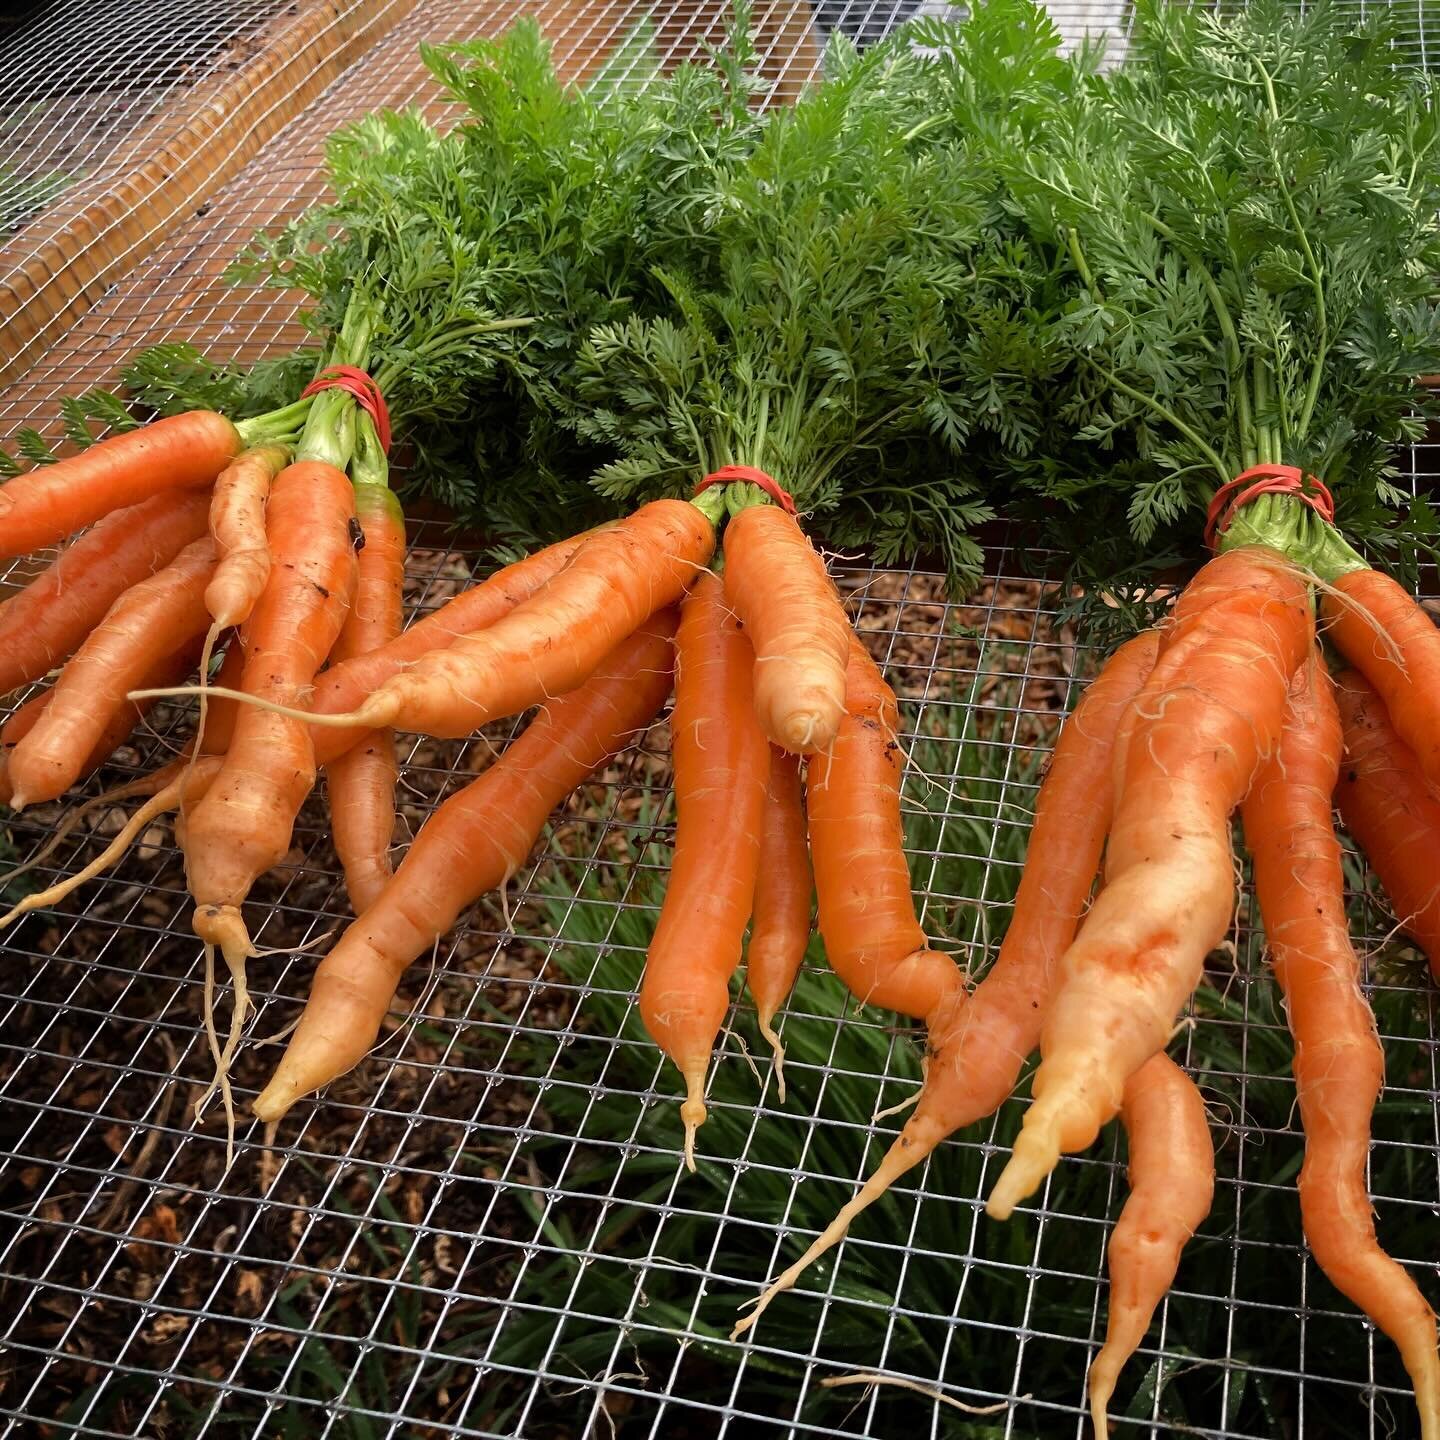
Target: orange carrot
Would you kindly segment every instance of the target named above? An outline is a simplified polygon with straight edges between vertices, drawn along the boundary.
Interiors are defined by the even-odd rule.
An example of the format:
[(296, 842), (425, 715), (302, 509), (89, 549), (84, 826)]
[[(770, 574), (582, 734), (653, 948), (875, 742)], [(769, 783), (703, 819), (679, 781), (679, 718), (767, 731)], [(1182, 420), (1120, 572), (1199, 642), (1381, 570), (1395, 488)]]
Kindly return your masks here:
[(706, 1117), (704, 1094), (707, 1068), (729, 1001), (729, 982), (738, 965), (755, 894), (770, 754), (754, 712), (752, 685), (754, 653), (727, 601), (722, 580), (708, 571), (699, 578), (683, 603), (677, 640), (676, 699), (671, 721), (677, 835), (668, 886), (648, 954), (638, 1002), (647, 1032), (680, 1070), (688, 1092), (681, 1108), (686, 1163), (692, 1171), (695, 1133)]
[(813, 891), (799, 760), (772, 745), (750, 936), (746, 952), (747, 984), (756, 1007), (759, 1029), (773, 1048), (779, 1101), (785, 1101), (784, 1048), (773, 1026), (774, 1017), (789, 995), (805, 954), (810, 936)]
[(195, 411), (155, 421), (139, 429), (115, 435), (55, 464), (36, 469), (0, 485), (0, 556), (24, 555), (57, 542), (119, 508), (132, 506), (166, 491), (207, 487), (243, 447), (241, 435), (230, 421), (213, 412)]
[[(582, 683), (614, 645), (652, 614), (678, 600), (713, 551), (715, 527), (701, 508), (688, 502), (661, 499), (645, 506), (614, 526), (591, 534), (561, 571), (531, 597), (484, 630), (459, 636), (449, 647), (424, 654), (411, 666), (390, 678), (351, 711), (321, 715), (294, 707), (280, 707), (282, 713), (331, 729), (398, 727), (444, 738), (463, 737), (488, 722), (515, 714)], [(241, 696), (274, 711), (276, 703)]]
[(1042, 1058), (1021, 1133), (986, 1207), (993, 1218), (1003, 1219), (1041, 1183), (1063, 1152), (1083, 1149), (1119, 1109), (1126, 1079), (1167, 1042), (1177, 1016), (1199, 979), (1205, 955), (1223, 939), (1233, 912), (1235, 891), (1229, 817), (1248, 791), (1256, 769), (1278, 740), (1290, 677), (1314, 641), (1305, 577), (1274, 550), (1253, 545), (1227, 551), (1204, 567), (1179, 600), (1154, 670), (1136, 702), (1136, 722), (1124, 758), (1125, 781), (1112, 826), (1106, 862), (1106, 884), (1061, 963), (1055, 994), (1042, 1034)]
[(506, 884), (523, 865), (548, 817), (569, 792), (646, 728), (670, 690), (676, 615), (667, 609), (618, 645), (586, 684), (548, 704), (482, 775), (449, 799), (430, 817), (382, 895), (355, 921), (317, 969), (305, 1011), (274, 1076), (255, 1103), (255, 1113), (268, 1122), (281, 1118), (299, 1097), (317, 1089), (357, 1064), (371, 1048), (405, 969), (453, 925), (460, 912), (483, 893)]
[[(321, 462), (303, 461), (290, 466), (276, 479), (269, 505), (268, 527), (273, 570), (247, 627), (243, 692), (292, 704), (303, 698), (341, 631), (354, 584), (355, 558), (348, 524), (354, 513), (352, 486), (343, 472)], [(313, 753), (304, 725), (251, 706), (238, 715), (223, 769), (202, 804), (187, 818), (187, 874), (197, 906), (196, 931), (239, 957), (249, 948), (237, 910), (256, 879), (279, 862), (288, 850), (294, 819), (314, 783)]]
[(931, 950), (915, 915), (908, 864), (904, 855), (900, 800), (903, 757), (899, 745), (896, 698), (863, 645), (852, 634), (847, 673), (846, 711), (830, 750), (810, 761), (806, 794), (820, 929), (830, 964), (859, 1001), (892, 1009), (935, 1026), (948, 1019), (965, 998), (965, 975), (950, 956)]
[(754, 1311), (735, 1327), (735, 1337), (749, 1329), (779, 1293), (794, 1286), (807, 1267), (844, 1238), (855, 1218), (956, 1131), (993, 1113), (1014, 1089), (1023, 1062), (1038, 1043), (1058, 961), (1072, 941), (1093, 887), (1115, 794), (1110, 777), (1120, 723), (1154, 664), (1160, 636), (1152, 630), (1126, 643), (1103, 667), (1062, 729), (1038, 797), (1025, 868), (1000, 953), (965, 1005), (955, 1008), (929, 1033), (930, 1057), (917, 1107), (873, 1174), (805, 1253), (767, 1288)]
[(244, 452), (222, 471), (216, 480), (209, 512), (210, 531), (219, 557), (215, 574), (205, 596), (206, 606), (218, 627), (238, 626), (247, 619), (269, 575), (270, 555), (265, 532), (265, 507), (273, 480), (287, 462), (288, 450), (280, 445), (264, 445)]
[[(318, 677), (312, 707), (317, 714), (343, 713), (357, 708), (375, 689), (432, 651), (447, 648), (462, 636), (487, 628), (528, 599), (559, 573), (593, 531), (553, 544), (504, 568), (447, 602), (379, 649), (353, 656)], [(312, 733), (318, 761), (326, 764), (369, 734), (365, 727), (334, 729), (314, 727)]]
[(1184, 1246), (1211, 1210), (1216, 1163), (1203, 1100), (1193, 1081), (1164, 1052), (1158, 1052), (1126, 1081), (1121, 1112), (1129, 1143), (1129, 1195), (1107, 1245), (1107, 1262), (1110, 1274), (1110, 1297), (1106, 1341), (1089, 1368), (1088, 1389), (1096, 1440), (1108, 1440), (1107, 1408), (1121, 1369), (1141, 1343), (1155, 1310), (1174, 1280)]
[[(219, 945), (235, 985), (231, 1030), (223, 1055), (217, 1055), (217, 1071), (230, 1113), (227, 1068), (239, 1040), (248, 1005), (244, 966), (252, 951), (240, 907), (257, 878), (281, 861), (289, 849), (295, 817), (314, 784), (315, 766), (308, 729), (302, 722), (249, 706), (238, 715), (222, 767), (203, 799), (184, 812), (184, 846), (188, 884), (196, 905), (193, 927), (208, 947)], [(275, 481), (268, 506), (267, 529), (272, 557), (271, 574), (246, 627), (243, 692), (292, 706), (307, 695), (314, 676), (338, 638), (354, 585), (355, 559), (349, 525), (354, 517), (353, 490), (345, 472), (323, 462), (306, 460), (289, 466)]]
[(757, 503), (739, 511), (727, 524), (724, 543), (726, 595), (744, 623), (756, 655), (755, 702), (762, 727), (772, 742), (794, 753), (815, 753), (829, 749), (846, 709), (846, 677), (851, 631), (834, 584), (820, 558), (792, 515), (774, 505)]
[(124, 592), (62, 671), (51, 693), (51, 699), (33, 728), (16, 746), (9, 763), (13, 808), (57, 797), (79, 777), (89, 756), (118, 712), (133, 714), (128, 696), (162, 657), (176, 653), (205, 629), (206, 618), (201, 600), (214, 566), (214, 546), (207, 536), (188, 545), (168, 566)]
[(54, 562), (0, 609), (0, 695), (35, 680), (70, 657), (124, 592), (169, 563), (184, 547), (205, 535), (208, 499), (201, 491), (164, 494), (112, 513), (64, 549)]
[(1396, 732), (1381, 697), (1359, 672), (1349, 671), (1337, 678), (1338, 702), (1343, 724), (1345, 755), (1335, 795), (1344, 822), (1378, 876), (1402, 927), (1428, 956), (1432, 975), (1440, 980), (1440, 880), (1435, 859), (1440, 853), (1440, 799), (1428, 783), (1416, 757)]
[(1328, 637), (1353, 668), (1361, 672), (1381, 697), (1393, 729), (1412, 752), (1431, 783), (1440, 787), (1440, 634), (1435, 623), (1406, 590), (1387, 575), (1368, 568), (1349, 571), (1335, 578), (1332, 591), (1323, 592), (1321, 603)]
[(1245, 837), (1253, 859), (1255, 883), (1271, 957), (1295, 1042), (1296, 1091), (1306, 1138), (1305, 1157), (1298, 1184), (1304, 1228), (1315, 1259), (1332, 1282), (1396, 1343), (1415, 1388), (1424, 1438), (1440, 1438), (1440, 1366), (1435, 1315), (1408, 1273), (1380, 1248), (1366, 1182), (1371, 1116), (1384, 1080), (1384, 1062), (1373, 1016), (1359, 987), (1360, 963), (1350, 943), (1344, 900), (1341, 850), (1332, 825), (1331, 796), (1341, 769), (1341, 723), (1331, 682), (1317, 653), (1296, 673), (1279, 747), (1261, 771), (1243, 809)]
[[(334, 842), (353, 911), (358, 915), (376, 900), (391, 878), (390, 848), (395, 828), (395, 793), (398, 771), (393, 730), (374, 731), (366, 741), (328, 763), (327, 780)], [(355, 596), (333, 657), (338, 662), (379, 649), (400, 634), (406, 541), (404, 515), (394, 493), (381, 484), (356, 485), (355, 503), (365, 542), (359, 553)]]

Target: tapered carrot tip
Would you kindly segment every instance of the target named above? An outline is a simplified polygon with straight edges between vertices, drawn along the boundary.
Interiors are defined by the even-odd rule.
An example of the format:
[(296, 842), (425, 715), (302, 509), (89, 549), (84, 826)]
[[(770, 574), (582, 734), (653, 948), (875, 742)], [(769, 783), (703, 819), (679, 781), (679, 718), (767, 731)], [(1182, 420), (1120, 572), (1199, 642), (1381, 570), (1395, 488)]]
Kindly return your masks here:
[(703, 1097), (706, 1070), (702, 1067), (684, 1072), (688, 1095), (681, 1107), (681, 1118), (685, 1128), (684, 1156), (687, 1169), (693, 1173), (696, 1168), (694, 1158), (694, 1147), (697, 1129), (706, 1122), (708, 1112)]
[(1100, 1353), (1091, 1367), (1088, 1378), (1089, 1401), (1095, 1440), (1108, 1440), (1108, 1405), (1114, 1391), (1118, 1375), (1118, 1367), (1111, 1363), (1105, 1347)]
[(1058, 1163), (1060, 1155), (1059, 1146), (1050, 1127), (1033, 1126), (1022, 1130), (1015, 1142), (1010, 1160), (997, 1181), (986, 1204), (986, 1213), (990, 1218), (1003, 1221), (1009, 1219), (1017, 1205), (1035, 1192)]
[(268, 1124), (275, 1124), (284, 1117), (302, 1095), (311, 1089), (291, 1069), (288, 1074), (286, 1064), (282, 1062), (276, 1073), (252, 1104), (253, 1113), (260, 1119)]
[(1402, 1347), (1402, 1358), (1412, 1381), (1419, 1415), (1421, 1440), (1440, 1440), (1440, 1355), (1436, 1351), (1433, 1329), (1431, 1333), (1411, 1346)]
[(774, 1066), (779, 1102), (783, 1104), (786, 1098), (786, 1087), (783, 1068), (785, 1055), (783, 1044), (773, 1026), (774, 1010), (757, 1011), (758, 1027), (762, 1035), (771, 1046), (774, 1058)]

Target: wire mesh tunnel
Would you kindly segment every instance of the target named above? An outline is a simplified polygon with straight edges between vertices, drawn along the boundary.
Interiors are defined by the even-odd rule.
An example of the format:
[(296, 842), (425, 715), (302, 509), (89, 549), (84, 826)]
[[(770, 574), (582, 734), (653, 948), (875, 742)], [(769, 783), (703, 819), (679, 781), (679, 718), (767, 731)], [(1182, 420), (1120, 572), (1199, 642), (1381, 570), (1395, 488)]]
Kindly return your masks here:
[[(0, 1432), (7, 1436), (555, 1436), (944, 1435), (1024, 1437), (1085, 1435), (1084, 1372), (1105, 1331), (1104, 1240), (1124, 1198), (1123, 1143), (1114, 1133), (1060, 1167), (1030, 1208), (1002, 1227), (981, 1209), (1026, 1104), (1023, 1092), (908, 1175), (741, 1345), (726, 1339), (737, 1309), (825, 1223), (884, 1151), (899, 1121), (872, 1117), (915, 1092), (922, 1058), (916, 1033), (880, 1011), (856, 1011), (815, 946), (783, 1023), (791, 1095), (780, 1105), (748, 1003), (736, 1002), (712, 1076), (696, 1176), (679, 1169), (675, 1078), (642, 1031), (633, 997), (674, 837), (664, 720), (554, 816), (537, 851), (505, 892), (481, 901), (406, 982), (373, 1056), (267, 1135), (243, 1124), (229, 1169), (220, 1113), (191, 1113), (212, 1069), (199, 1017), (203, 972), (171, 825), (157, 821), (119, 869), (0, 936)], [(1216, 1202), (1117, 1397), (1120, 1434), (1235, 1437), (1405, 1435), (1412, 1420), (1407, 1380), (1389, 1345), (1320, 1275), (1302, 1242), (1294, 1186), (1302, 1151), (1285, 1020), (1252, 923), (1247, 886), (1231, 953), (1212, 955), (1187, 1034), (1171, 1050), (1203, 1087), (1219, 1152)], [(987, 549), (984, 583), (961, 603), (936, 574), (835, 561), (847, 608), (901, 699), (912, 871), (924, 929), (980, 975), (1003, 933), (1045, 754), (1096, 657), (1075, 629), (1053, 557), (1006, 530)], [(172, 214), (10, 356), (0, 430), (55, 429), (60, 396), (114, 375), (140, 347), (169, 338), (250, 360), (300, 338), (295, 296), (229, 285), (222, 272), (257, 227), (281, 222), (321, 195), (321, 145), (334, 127), (379, 105), (438, 106), (415, 43), (497, 33), (523, 6), (450, 0), (411, 9), (396, 0), (328, 61), (304, 61), (313, 96), (271, 129), (247, 129), (195, 213)], [(174, 7), (110, 6), (100, 30), (71, 5), (50, 5), (0, 42), (0, 204), (0, 265), (28, 263), (80, 189), (101, 193), (136, 157), (125, 148), (318, 7), (194, 0)], [(1440, 1170), (1436, 998), (1363, 867), (1351, 857), (1356, 931), (1389, 1065), (1369, 1172), (1381, 1237), (1433, 1295)], [(286, 862), (254, 892), (256, 1020), (234, 1076), (241, 1103), (253, 1098), (301, 1005), (316, 952), (349, 917), (322, 805), (311, 800)], [(819, 72), (827, 31), (876, 38), (918, 8), (904, 0), (756, 0), (763, 70), (779, 100)], [(500, 727), (469, 745), (405, 738), (401, 820), (412, 833), (511, 730)], [(639, 4), (551, 0), (540, 9), (566, 73), (581, 77), (643, 11)], [(432, 521), (412, 526), (406, 606), (420, 614), (462, 589), (483, 561)], [(155, 768), (183, 743), (189, 715), (164, 705), (85, 795)], [(674, 0), (654, 13), (665, 58), (719, 36), (725, 12), (703, 0)], [(122, 816), (104, 807), (37, 868), (42, 881), (71, 874), (101, 850)], [(1123, 46), (1123, 6), (1052, 5), (1068, 36), (1109, 27)], [(59, 805), (6, 822), (19, 860), (56, 831)], [(1440, 475), (1440, 444), (1401, 457), (1416, 490)], [(1440, 55), (1440, 32), (1414, 0), (1416, 55)], [(36, 78), (57, 43), (74, 62)], [(875, 1371), (908, 1384), (832, 1383)]]

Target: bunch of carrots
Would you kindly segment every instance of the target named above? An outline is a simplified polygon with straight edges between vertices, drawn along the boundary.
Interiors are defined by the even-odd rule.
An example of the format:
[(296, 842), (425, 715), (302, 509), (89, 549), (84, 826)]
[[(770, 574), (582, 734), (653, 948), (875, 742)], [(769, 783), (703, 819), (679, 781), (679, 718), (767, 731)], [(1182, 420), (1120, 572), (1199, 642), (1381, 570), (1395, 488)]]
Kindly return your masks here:
[[(454, 304), (389, 330), (361, 303), (346, 312), (314, 383), (279, 410), (237, 423), (204, 409), (157, 420), (0, 486), (0, 553), (19, 556), (76, 536), (0, 613), (0, 692), (59, 675), (0, 728), (0, 792), (13, 809), (55, 799), (99, 767), (158, 698), (195, 696), (199, 718), (186, 754), (127, 790), (144, 802), (105, 856), (1, 919), (50, 904), (112, 859), (155, 815), (174, 809), (210, 984), (218, 948), (234, 983), (228, 1036), (206, 1015), (218, 1086), (234, 1124), (228, 1076), (247, 1019), (245, 897), (288, 850), (296, 815), (325, 768), (334, 835), (356, 918), (316, 969), (304, 1013), (254, 1111), (270, 1125), (368, 1054), (405, 972), (479, 895), (508, 883), (563, 797), (650, 727), (670, 697), (677, 830), (671, 876), (639, 991), (645, 1027), (684, 1078), (683, 1154), (693, 1170), (709, 1069), (741, 958), (784, 1099), (784, 1051), (775, 1026), (817, 921), (829, 962), (855, 998), (924, 1023), (929, 1057), (915, 1109), (872, 1178), (735, 1328), (738, 1337), (899, 1177), (1006, 1100), (1038, 1048), (1032, 1105), (987, 1210), (1003, 1220), (1116, 1115), (1129, 1133), (1131, 1193), (1112, 1240), (1110, 1333), (1090, 1372), (1095, 1427), (1211, 1199), (1215, 1163), (1199, 1091), (1163, 1052), (1236, 908), (1232, 823), (1242, 822), (1275, 975), (1286, 997), (1306, 1150), (1299, 1204), (1316, 1261), (1396, 1344), (1413, 1380), (1425, 1440), (1440, 1440), (1436, 1315), (1374, 1234), (1363, 1166), (1384, 1064), (1347, 930), (1335, 804), (1440, 977), (1440, 897), (1428, 867), (1440, 841), (1440, 633), (1406, 591), (1351, 547), (1317, 471), (1374, 468), (1411, 381), (1400, 360), (1370, 365), (1366, 404), (1348, 407), (1377, 307), (1333, 286), (1350, 229), (1323, 248), (1318, 230), (1337, 208), (1319, 186), (1311, 234), (1284, 184), (1299, 258), (1238, 246), (1196, 195), (1259, 134), (1277, 166), (1273, 126), (1318, 101), (1257, 43), (1262, 119), (1201, 167), (1150, 121), (1168, 68), (1086, 100), (1020, 0), (975, 17), (978, 34), (1020, 36), (1006, 105), (985, 90), (982, 48), (923, 67), (908, 53), (850, 68), (793, 125), (746, 137), (728, 181), (752, 198), (744, 223), (722, 207), (699, 299), (678, 272), (663, 284), (687, 319), (685, 365), (653, 362), (678, 333), (668, 319), (641, 316), (574, 334), (548, 316), (552, 397), (580, 435), (618, 447), (607, 494), (662, 497), (505, 567), (402, 632), (403, 515), (388, 482), (393, 354), (448, 356), (503, 328), (530, 325)], [(885, 445), (934, 458), (960, 404), (953, 368), (970, 363), (1032, 288), (1026, 244), (1054, 267), (1067, 369), (1012, 333), (1087, 443), (1131, 445), (1106, 481), (1149, 529), (1183, 515), (1203, 474), (1213, 554), (1159, 623), (1115, 650), (1063, 729), (1041, 791), (1015, 911), (997, 960), (977, 985), (920, 930), (903, 843), (900, 796), (905, 760), (895, 696), (854, 630), (783, 478), (808, 505), (834, 504)], [(452, 739), (533, 709), (531, 722), (486, 772), (440, 807), (392, 870), (397, 729)], [(1051, 417), (1039, 390), (1000, 356), (1018, 396), (976, 382), (974, 408), (1029, 457)], [(1003, 146), (1032, 118), (1055, 144), (1010, 147), (1004, 204), (970, 206), (969, 131)], [(1228, 46), (1151, 18), (1144, 43), (1183, 50), (1186, 91), (1200, 89), (1206, 56), (1229, 93)], [(1314, 320), (1314, 363), (1275, 362), (1268, 337)], [(1182, 394), (1160, 391), (1151, 351), (1201, 377)], [(827, 246), (840, 218), (867, 242), (843, 272)], [(797, 221), (773, 174), (799, 175), (820, 173)], [(955, 306), (937, 338), (926, 319), (942, 279)], [(1413, 239), (1400, 227), (1366, 253), (1403, 255)], [(973, 207), (975, 232), (954, 255), (955, 225)], [(1140, 488), (1132, 476), (1159, 453), (1161, 480)], [(883, 164), (889, 181), (881, 205), (866, 181)], [(444, 417), (473, 394), (457, 377)], [(773, 274), (794, 307), (768, 307)]]

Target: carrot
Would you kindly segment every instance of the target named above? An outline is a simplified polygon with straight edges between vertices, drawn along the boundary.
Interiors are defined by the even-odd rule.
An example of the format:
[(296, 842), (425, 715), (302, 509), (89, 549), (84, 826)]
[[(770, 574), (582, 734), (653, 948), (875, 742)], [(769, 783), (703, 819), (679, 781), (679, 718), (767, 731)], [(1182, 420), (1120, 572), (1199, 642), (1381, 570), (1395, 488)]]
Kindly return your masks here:
[(1343, 724), (1345, 757), (1335, 795), (1343, 821), (1376, 872), (1402, 927), (1428, 956), (1432, 975), (1440, 980), (1440, 884), (1435, 861), (1440, 851), (1440, 796), (1430, 787), (1416, 757), (1395, 730), (1382, 699), (1361, 674), (1348, 670), (1337, 679), (1339, 709)]
[(735, 1326), (734, 1337), (749, 1329), (779, 1293), (792, 1287), (809, 1265), (844, 1238), (855, 1218), (956, 1131), (993, 1113), (1014, 1089), (1023, 1062), (1038, 1043), (1058, 961), (1072, 941), (1094, 884), (1113, 803), (1111, 768), (1121, 720), (1153, 666), (1160, 636), (1152, 630), (1126, 643), (1103, 667), (1062, 729), (1040, 791), (1014, 912), (998, 957), (964, 1006), (957, 1007), (929, 1036), (931, 1053), (917, 1107), (873, 1174), (805, 1253), (767, 1288), (754, 1311)]
[[(238, 714), (220, 772), (203, 798), (185, 813), (184, 846), (188, 884), (196, 905), (193, 927), (208, 947), (219, 945), (235, 985), (230, 1037), (217, 1067), (230, 1112), (226, 1069), (238, 1042), (248, 1005), (244, 971), (252, 946), (239, 908), (257, 878), (281, 861), (289, 849), (295, 817), (314, 784), (315, 764), (308, 730), (301, 722), (251, 706)], [(316, 673), (339, 636), (354, 585), (355, 561), (349, 525), (354, 515), (352, 487), (344, 471), (324, 462), (303, 460), (289, 466), (273, 483), (266, 524), (272, 556), (272, 571), (247, 626), (243, 693), (292, 705), (307, 694)]]
[(461, 738), (488, 722), (515, 714), (582, 683), (614, 645), (653, 613), (677, 601), (714, 549), (714, 525), (701, 508), (688, 501), (656, 500), (612, 527), (592, 533), (561, 571), (531, 597), (484, 630), (460, 636), (448, 648), (423, 654), (414, 665), (391, 677), (350, 712), (324, 714), (240, 695), (240, 700), (329, 728), (394, 726), (444, 738)]
[(779, 1099), (785, 1102), (784, 1047), (773, 1027), (774, 1017), (791, 992), (810, 938), (813, 891), (799, 760), (772, 745), (750, 935), (746, 953), (747, 984), (756, 1007), (759, 1029), (772, 1046)]
[(24, 555), (60, 540), (117, 509), (132, 506), (167, 491), (208, 487), (244, 446), (240, 431), (225, 417), (210, 411), (194, 411), (168, 418), (111, 437), (82, 452), (0, 484), (0, 557)]
[[(340, 713), (355, 709), (377, 688), (433, 650), (446, 649), (460, 637), (488, 627), (535, 594), (567, 565), (579, 547), (594, 531), (553, 544), (506, 567), (445, 603), (381, 648), (352, 656), (318, 677), (311, 709), (320, 714)], [(315, 727), (312, 732), (318, 761), (326, 764), (369, 734), (365, 726), (342, 730)]]
[(1440, 1358), (1435, 1315), (1408, 1273), (1380, 1249), (1366, 1182), (1371, 1116), (1384, 1080), (1384, 1062), (1373, 1015), (1359, 987), (1360, 964), (1350, 942), (1344, 903), (1342, 857), (1332, 824), (1331, 797), (1341, 770), (1341, 723), (1331, 682), (1317, 653), (1294, 676), (1281, 744), (1260, 773), (1242, 812), (1269, 949), (1294, 1039), (1296, 1092), (1307, 1145), (1298, 1184), (1305, 1233), (1316, 1260), (1330, 1280), (1396, 1343), (1415, 1387), (1423, 1437), (1440, 1438)]
[(223, 470), (216, 480), (209, 511), (210, 532), (215, 542), (218, 558), (217, 569), (205, 596), (206, 608), (220, 628), (243, 624), (263, 590), (270, 568), (270, 554), (265, 535), (265, 507), (273, 480), (289, 459), (286, 447), (269, 444), (245, 451)]
[(792, 515), (774, 505), (755, 504), (743, 509), (727, 523), (724, 542), (726, 595), (744, 623), (756, 655), (755, 704), (762, 727), (772, 742), (794, 753), (815, 753), (829, 749), (845, 711), (846, 675), (851, 631), (837, 592), (823, 562)]
[(255, 1113), (268, 1122), (278, 1120), (302, 1096), (326, 1084), (358, 1063), (370, 1049), (406, 968), (452, 926), (463, 908), (487, 891), (503, 885), (522, 867), (547, 819), (565, 796), (649, 724), (670, 690), (675, 612), (661, 611), (615, 648), (585, 685), (549, 703), (481, 776), (447, 800), (423, 827), (392, 880), (319, 965), (301, 1021), (271, 1081), (255, 1102)]
[(1199, 979), (1205, 955), (1222, 940), (1233, 913), (1235, 889), (1228, 817), (1247, 793), (1258, 765), (1278, 740), (1290, 677), (1314, 641), (1305, 577), (1272, 549), (1249, 545), (1224, 552), (1201, 570), (1177, 603), (1154, 670), (1135, 703), (1136, 723), (1123, 758), (1124, 788), (1117, 805), (1107, 853), (1106, 884), (1063, 960), (1041, 1042), (1042, 1058), (1021, 1133), (986, 1206), (993, 1218), (1003, 1219), (1038, 1186), (1064, 1152), (1087, 1147), (1120, 1106), (1126, 1079), (1168, 1041), (1174, 1021)]
[(1110, 1303), (1105, 1343), (1091, 1364), (1087, 1384), (1096, 1440), (1108, 1440), (1107, 1408), (1121, 1369), (1142, 1341), (1157, 1306), (1173, 1282), (1184, 1247), (1211, 1209), (1216, 1163), (1203, 1100), (1193, 1081), (1164, 1052), (1157, 1052), (1126, 1082), (1121, 1112), (1129, 1143), (1129, 1195), (1107, 1245), (1107, 1262), (1110, 1275)]
[[(76, 782), (82, 782), (108, 761), (138, 726), (155, 701), (128, 701), (116, 708), (85, 759)], [(14, 712), (0, 729), (0, 804), (9, 804), (9, 756), (19, 741), (32, 731), (54, 694), (54, 687), (33, 698)], [(148, 687), (175, 684), (193, 672), (199, 653), (198, 637), (193, 637), (180, 650), (155, 662), (141, 682)]]
[(1329, 638), (1342, 655), (1378, 692), (1395, 732), (1409, 749), (1432, 784), (1440, 786), (1440, 634), (1434, 622), (1405, 589), (1384, 573), (1367, 568), (1353, 570), (1335, 577), (1332, 590), (1322, 594), (1321, 604)]
[[(391, 878), (390, 848), (395, 828), (395, 793), (398, 771), (393, 730), (374, 731), (365, 741), (329, 763), (327, 777), (334, 844), (342, 866), (352, 908), (357, 915), (372, 905)], [(333, 656), (336, 661), (373, 651), (394, 640), (401, 630), (406, 537), (403, 511), (387, 485), (356, 485), (356, 510), (365, 541), (358, 557), (355, 597)]]
[(847, 672), (846, 712), (830, 750), (810, 761), (806, 792), (820, 929), (830, 964), (860, 1003), (880, 1005), (937, 1026), (965, 999), (965, 975), (950, 956), (931, 950), (915, 915), (900, 812), (902, 766), (896, 700), (864, 646), (852, 634)]
[(79, 778), (88, 757), (119, 711), (134, 715), (127, 697), (161, 658), (177, 652), (206, 628), (201, 596), (214, 568), (214, 546), (207, 536), (188, 545), (168, 566), (126, 591), (63, 669), (41, 716), (9, 757), (13, 808), (57, 797)]
[(35, 680), (70, 657), (124, 592), (169, 563), (185, 546), (205, 535), (208, 498), (201, 492), (167, 493), (110, 514), (60, 552), (56, 560), (0, 609), (0, 695)]
[(729, 1002), (729, 982), (738, 965), (755, 894), (769, 766), (769, 750), (753, 709), (754, 652), (727, 601), (721, 578), (708, 571), (698, 579), (683, 604), (677, 640), (676, 699), (671, 721), (677, 835), (670, 875), (640, 988), (639, 1008), (648, 1033), (681, 1071), (687, 1090), (681, 1109), (686, 1164), (693, 1172), (695, 1133), (706, 1117), (704, 1094), (707, 1067)]

